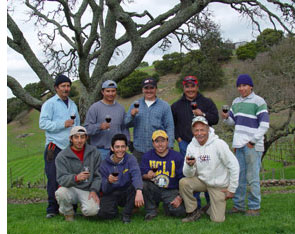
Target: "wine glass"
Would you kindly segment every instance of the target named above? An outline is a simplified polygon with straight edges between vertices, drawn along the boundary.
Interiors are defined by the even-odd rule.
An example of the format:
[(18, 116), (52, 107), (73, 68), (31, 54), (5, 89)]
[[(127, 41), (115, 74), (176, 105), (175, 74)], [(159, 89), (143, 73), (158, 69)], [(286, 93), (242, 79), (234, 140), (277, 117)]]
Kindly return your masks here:
[(197, 108), (197, 103), (194, 101), (192, 101), (190, 105), (191, 105), (192, 110), (196, 110)]
[[(112, 119), (110, 115), (106, 115), (105, 117), (105, 121), (108, 123), (110, 123)], [(109, 131), (110, 129), (111, 128), (106, 129)]]
[(222, 110), (224, 113), (228, 113), (229, 109), (230, 109), (228, 105), (224, 105), (222, 106)]
[(139, 101), (135, 101), (134, 103), (134, 107), (137, 108), (139, 108), (139, 104), (140, 106)]
[(71, 113), (70, 119), (71, 118), (73, 120), (75, 120), (76, 116), (75, 112)]
[[(83, 168), (83, 172), (88, 172), (89, 174), (90, 170), (88, 166), (84, 166)], [(88, 178), (84, 180), (84, 182), (88, 182)]]
[[(111, 173), (114, 177), (118, 177), (119, 173), (117, 166), (114, 166), (113, 169), (112, 173)], [(116, 184), (119, 182), (117, 181), (115, 182), (113, 183)]]

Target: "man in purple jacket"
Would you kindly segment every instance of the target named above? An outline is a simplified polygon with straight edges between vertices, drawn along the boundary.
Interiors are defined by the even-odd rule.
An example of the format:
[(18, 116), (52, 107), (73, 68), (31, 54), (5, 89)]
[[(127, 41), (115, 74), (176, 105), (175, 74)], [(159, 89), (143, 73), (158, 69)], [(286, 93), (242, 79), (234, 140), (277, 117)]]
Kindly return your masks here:
[(144, 182), (143, 190), (146, 214), (145, 221), (149, 221), (156, 217), (157, 213), (156, 209), (158, 204), (162, 201), (165, 212), (166, 215), (179, 216), (185, 215), (185, 211), (182, 199), (179, 194), (178, 187), (179, 180), (183, 177), (182, 169), (184, 160), (181, 154), (169, 148), (168, 136), (165, 131), (161, 130), (153, 131), (152, 140), (154, 149), (151, 150), (144, 154), (141, 163), (141, 171)]
[(103, 161), (99, 170), (101, 174), (102, 178), (101, 191), (102, 189), (101, 206), (98, 216), (107, 219), (112, 219), (118, 215), (118, 206), (124, 207), (122, 218), (123, 223), (129, 223), (131, 220), (131, 216), (134, 206), (139, 207), (143, 206), (144, 203), (142, 191), (143, 187), (140, 170), (135, 157), (127, 153), (127, 137), (123, 134), (117, 134), (112, 138), (111, 145), (111, 149), (112, 153)]

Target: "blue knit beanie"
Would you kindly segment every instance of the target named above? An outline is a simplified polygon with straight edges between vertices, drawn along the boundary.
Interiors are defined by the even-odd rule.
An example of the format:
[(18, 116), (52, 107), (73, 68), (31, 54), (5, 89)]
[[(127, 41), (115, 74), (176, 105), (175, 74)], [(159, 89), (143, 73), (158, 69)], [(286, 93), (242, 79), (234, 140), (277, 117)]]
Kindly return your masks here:
[(54, 86), (57, 87), (58, 87), (58, 85), (65, 82), (69, 82), (71, 84), (72, 83), (70, 79), (66, 76), (61, 74), (62, 75), (59, 75), (56, 77)]
[(251, 75), (245, 74), (240, 74), (237, 79), (236, 84), (237, 87), (242, 84), (251, 86), (252, 88), (253, 86), (253, 82), (251, 77), (249, 76)]

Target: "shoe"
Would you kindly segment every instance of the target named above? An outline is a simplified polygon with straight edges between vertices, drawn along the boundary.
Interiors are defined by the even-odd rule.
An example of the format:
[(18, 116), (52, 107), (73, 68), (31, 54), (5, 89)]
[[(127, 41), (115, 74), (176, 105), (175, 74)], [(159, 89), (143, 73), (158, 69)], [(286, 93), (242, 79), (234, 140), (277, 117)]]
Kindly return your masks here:
[(54, 213), (47, 213), (46, 218), (49, 219), (54, 217), (58, 214)]
[(156, 217), (158, 215), (156, 214), (146, 214), (144, 220), (145, 221), (150, 221)]
[(65, 221), (71, 222), (74, 221), (74, 215), (65, 215)]
[(122, 217), (122, 222), (125, 224), (127, 224), (131, 222), (131, 217), (127, 215), (126, 215)]
[(201, 213), (199, 209), (196, 209), (192, 212), (187, 214), (187, 217), (183, 218), (182, 221), (182, 222), (186, 223), (189, 222), (198, 221), (196, 220), (200, 219), (201, 215)]
[(245, 214), (245, 216), (259, 216), (260, 214), (260, 209), (255, 209), (257, 210), (247, 210)]
[(225, 213), (230, 214), (246, 213), (245, 212), (244, 210), (240, 210), (234, 207), (233, 208)]

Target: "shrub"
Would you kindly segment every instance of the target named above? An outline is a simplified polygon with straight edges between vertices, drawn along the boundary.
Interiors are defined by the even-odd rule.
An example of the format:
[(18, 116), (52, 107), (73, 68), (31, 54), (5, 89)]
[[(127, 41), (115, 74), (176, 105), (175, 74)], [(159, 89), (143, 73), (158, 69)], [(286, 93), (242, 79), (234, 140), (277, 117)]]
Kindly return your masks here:
[(253, 59), (251, 60), (255, 59), (256, 56), (258, 52), (257, 49), (256, 42), (253, 41), (241, 46), (236, 50), (237, 58), (240, 60)]
[(158, 60), (153, 63), (154, 66), (156, 71), (161, 75), (165, 75), (169, 73), (178, 73), (181, 71), (183, 64), (183, 59), (184, 55), (183, 53), (179, 53), (175, 52), (173, 53), (164, 55), (162, 58), (164, 59), (161, 61)]
[(118, 87), (117, 90), (119, 95), (124, 98), (130, 97), (141, 93), (142, 89), (141, 84), (142, 86), (142, 81), (147, 78), (150, 77), (152, 77), (158, 81), (159, 80), (159, 76), (158, 74), (154, 74), (151, 76), (148, 73), (136, 70), (137, 71), (135, 71), (118, 83)]

